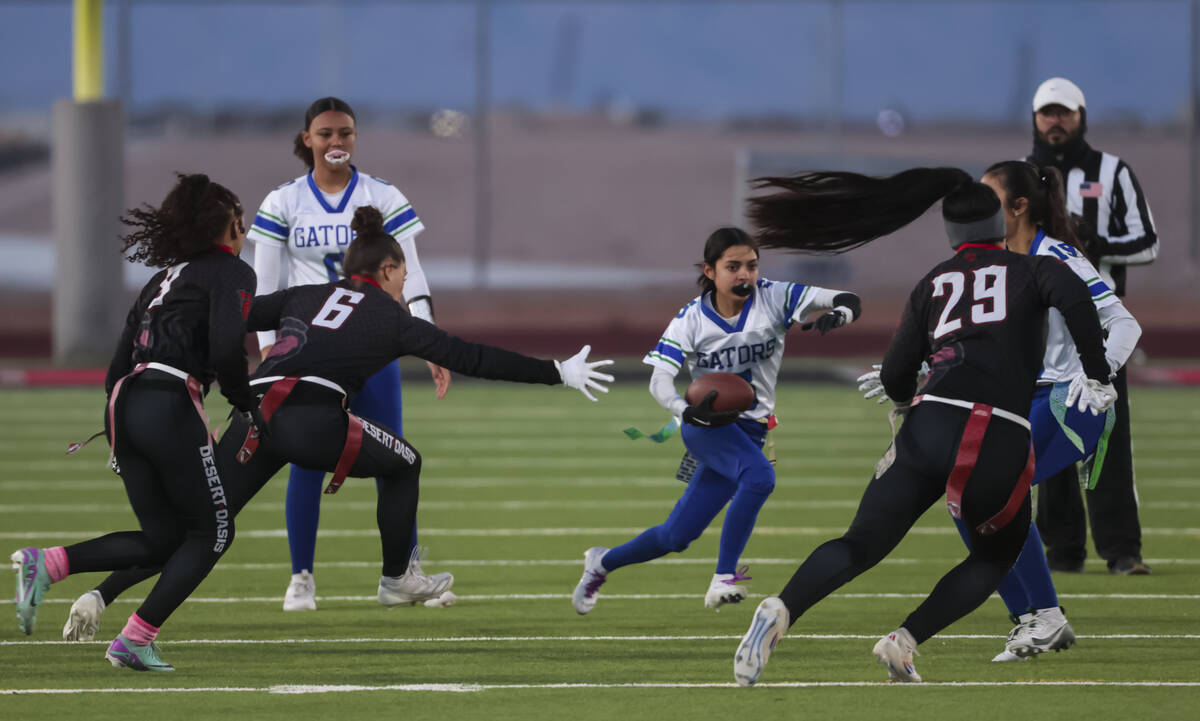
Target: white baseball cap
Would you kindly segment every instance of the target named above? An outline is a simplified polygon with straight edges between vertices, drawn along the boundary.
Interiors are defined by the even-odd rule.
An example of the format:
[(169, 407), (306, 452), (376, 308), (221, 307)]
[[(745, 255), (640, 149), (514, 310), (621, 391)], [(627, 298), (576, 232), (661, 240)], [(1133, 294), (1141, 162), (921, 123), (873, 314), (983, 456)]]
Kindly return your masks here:
[(1072, 112), (1086, 107), (1084, 95), (1081, 89), (1067, 78), (1055, 77), (1047, 80), (1039, 86), (1033, 99), (1033, 110), (1036, 112), (1050, 105), (1062, 105)]

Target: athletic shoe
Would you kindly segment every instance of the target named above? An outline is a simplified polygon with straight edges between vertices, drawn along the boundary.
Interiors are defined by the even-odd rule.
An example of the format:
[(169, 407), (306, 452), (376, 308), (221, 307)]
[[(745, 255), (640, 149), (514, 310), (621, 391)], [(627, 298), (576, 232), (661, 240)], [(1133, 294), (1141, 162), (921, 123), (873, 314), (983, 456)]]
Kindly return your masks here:
[(71, 606), (68, 619), (63, 628), (63, 640), (68, 641), (92, 641), (99, 629), (100, 617), (106, 606), (102, 596), (98, 590), (91, 590), (80, 596)]
[(409, 565), (404, 574), (398, 577), (381, 576), (377, 596), (380, 603), (388, 608), (403, 604), (413, 604), (439, 598), (453, 582), (453, 576), (447, 573), (437, 574), (433, 577), (426, 575), (420, 568), (419, 560), (422, 554), (422, 548), (414, 548), (410, 560)]
[(738, 585), (738, 582), (753, 579), (746, 574), (749, 566), (743, 566), (733, 574), (714, 574), (704, 598), (705, 607), (717, 610), (723, 605), (729, 603), (739, 603), (748, 596), (748, 591), (744, 586)]
[(584, 555), (585, 569), (573, 593), (572, 603), (578, 614), (583, 615), (591, 611), (596, 605), (599, 587), (606, 581), (608, 571), (601, 565), (601, 560), (610, 549), (606, 547), (597, 546), (588, 549)]
[(883, 637), (874, 645), (873, 652), (879, 662), (887, 666), (890, 680), (909, 683), (921, 683), (922, 679), (915, 669), (913, 662), (913, 657), (916, 653), (916, 643), (908, 630), (903, 627)]
[(1051, 650), (1058, 651), (1070, 648), (1076, 641), (1075, 633), (1059, 608), (1039, 609), (1031, 620), (1014, 630), (1019, 631), (1012, 636), (1006, 644), (1006, 651), (1021, 657), (1031, 657)]
[(1144, 563), (1140, 557), (1134, 556), (1123, 556), (1115, 559), (1108, 564), (1108, 569), (1110, 574), (1119, 575), (1149, 575), (1151, 572), (1150, 567)]
[(292, 574), (290, 583), (285, 593), (283, 604), (283, 611), (311, 611), (316, 610), (315, 593), (315, 578), (306, 568), (297, 574)]
[(743, 637), (735, 653), (734, 672), (735, 679), (740, 686), (747, 686), (755, 684), (766, 665), (771, 653), (788, 628), (790, 621), (789, 611), (779, 597), (768, 597), (760, 603), (756, 610), (749, 629)]
[(994, 662), (1020, 662), (1029, 660), (1029, 657), (1023, 658), (1012, 653), (1006, 649), (995, 656), (992, 660)]
[(41, 548), (28, 547), (15, 552), (10, 557), (12, 567), (16, 574), (16, 593), (15, 602), (19, 628), (27, 635), (32, 634), (36, 623), (37, 609), (51, 583), (50, 577), (45, 567), (45, 555)]
[(159, 655), (157, 645), (153, 642), (145, 645), (137, 644), (120, 634), (113, 641), (106, 651), (105, 658), (110, 661), (113, 667), (119, 668), (123, 667), (139, 671), (171, 671), (175, 670), (173, 666), (163, 661)]
[(426, 547), (415, 547), (410, 555), (409, 568), (415, 573), (421, 575), (427, 575), (434, 583), (442, 586), (443, 593), (449, 590), (452, 586), (454, 582), (454, 576), (448, 572), (440, 572), (432, 574), (425, 574), (420, 565), (421, 560), (428, 550)]

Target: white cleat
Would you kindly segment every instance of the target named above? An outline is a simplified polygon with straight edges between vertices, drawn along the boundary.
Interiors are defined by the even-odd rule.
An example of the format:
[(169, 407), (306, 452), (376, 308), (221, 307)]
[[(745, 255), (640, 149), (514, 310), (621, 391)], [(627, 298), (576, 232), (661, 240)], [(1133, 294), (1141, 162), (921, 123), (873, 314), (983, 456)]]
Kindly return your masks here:
[(283, 606), (283, 611), (316, 611), (315, 592), (315, 579), (308, 569), (306, 569), (297, 574), (292, 574), (290, 583), (286, 591)]
[(388, 608), (406, 604), (412, 605), (441, 598), (453, 583), (453, 576), (448, 573), (439, 573), (432, 576), (426, 575), (421, 568), (419, 562), (425, 550), (417, 546), (413, 550), (406, 572), (398, 577), (382, 576), (379, 583), (377, 596), (380, 603)]
[(1027, 623), (1033, 619), (1035, 615), (1033, 610), (1023, 614), (1010, 616), (1016, 624), (1007, 636), (1005, 650), (995, 656), (991, 662), (1014, 662), (1027, 660), (1027, 658), (1015, 655), (1007, 649), (1007, 644), (1022, 634)]
[(580, 580), (573, 593), (572, 602), (574, 607), (578, 614), (583, 615), (591, 611), (596, 605), (599, 587), (606, 581), (607, 571), (601, 563), (602, 558), (610, 549), (606, 547), (597, 546), (588, 549), (584, 555), (585, 569)]
[(83, 594), (72, 604), (67, 621), (63, 628), (63, 641), (92, 641), (99, 630), (100, 617), (106, 607), (103, 598), (98, 590), (92, 590)]
[(772, 651), (784, 635), (790, 624), (789, 612), (779, 597), (769, 597), (760, 603), (755, 612), (749, 629), (743, 637), (735, 653), (734, 668), (735, 679), (740, 686), (749, 686), (755, 684), (766, 665)]
[(913, 656), (916, 652), (916, 643), (909, 631), (903, 627), (881, 638), (874, 646), (873, 652), (878, 660), (888, 668), (890, 680), (908, 683), (921, 683), (922, 679), (915, 669), (913, 662)]
[(1029, 660), (1029, 657), (1021, 657), (1011, 653), (1006, 649), (995, 656), (992, 660), (992, 662), (1017, 662)]
[(1022, 658), (1027, 658), (1049, 651), (1058, 651), (1070, 648), (1076, 641), (1075, 634), (1060, 608), (1038, 609), (1031, 619), (1014, 629), (1006, 645), (1006, 652)]
[(740, 581), (753, 579), (746, 574), (749, 566), (743, 566), (733, 574), (714, 574), (704, 598), (705, 607), (719, 611), (720, 607), (725, 604), (738, 603), (748, 597), (748, 591), (744, 586), (738, 585)]

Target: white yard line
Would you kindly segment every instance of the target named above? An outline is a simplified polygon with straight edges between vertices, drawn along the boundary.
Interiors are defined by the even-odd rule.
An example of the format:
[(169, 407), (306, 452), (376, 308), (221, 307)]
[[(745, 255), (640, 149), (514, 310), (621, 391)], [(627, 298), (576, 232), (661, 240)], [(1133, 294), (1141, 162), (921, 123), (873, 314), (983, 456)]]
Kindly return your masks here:
[[(1140, 594), (1060, 593), (1058, 598), (1071, 599), (1126, 600), (1200, 600), (1200, 594)], [(456, 596), (460, 602), (479, 601), (537, 601), (548, 600), (559, 601), (572, 598), (570, 593), (514, 593), (510, 594), (465, 594)], [(659, 601), (664, 600), (694, 600), (698, 598), (697, 593), (627, 594), (607, 593), (602, 596), (607, 600)], [(278, 604), (281, 597), (274, 595), (263, 597), (191, 597), (186, 600), (190, 603), (225, 604), (258, 603)], [(870, 599), (923, 599), (929, 594), (922, 593), (851, 593), (833, 594), (828, 598), (861, 600)], [(321, 601), (377, 602), (377, 595), (322, 595), (316, 597)], [(71, 604), (77, 599), (71, 598), (44, 598), (42, 604)], [(142, 603), (143, 598), (118, 598), (113, 603)], [(767, 594), (751, 593), (747, 598), (765, 598)], [(12, 605), (14, 600), (0, 600), (0, 605)]]
[[(383, 691), (461, 693), (475, 693), (489, 691), (532, 690), (679, 689), (738, 688), (735, 683), (667, 682), (643, 682), (639, 683), (531, 683), (509, 684), (445, 683), (379, 685), (280, 685), (261, 687), (198, 687), (18, 689), (0, 689), (0, 695), (145, 694), (202, 693), (216, 694), (233, 693), (306, 694), (376, 692)], [(894, 684), (890, 682), (849, 681), (845, 682), (780, 682), (755, 684), (761, 688), (837, 688), (841, 687), (882, 688), (904, 687), (913, 689), (951, 687), (1132, 687), (1159, 688), (1200, 687), (1200, 682), (1119, 681), (1072, 680), (1068, 681), (1019, 681), (997, 682), (970, 681), (954, 682), (926, 682), (919, 684)]]
[[(732, 641), (740, 639), (741, 635), (681, 635), (661, 636), (639, 635), (598, 635), (594, 636), (504, 636), (426, 637), (297, 638), (279, 639), (189, 639), (164, 641), (163, 646), (190, 645), (278, 645), (301, 644), (448, 644), (471, 643), (614, 642)], [(1077, 638), (1091, 640), (1200, 640), (1200, 634), (1099, 634), (1095, 635), (1082, 635)], [(786, 638), (810, 640), (877, 640), (881, 634), (789, 634)], [(0, 641), (0, 646), (58, 646), (107, 645), (111, 641), (106, 640), (85, 642), (55, 640), (43, 641)], [(991, 641), (1005, 638), (998, 634), (939, 634), (933, 639), (944, 640), (984, 640)]]

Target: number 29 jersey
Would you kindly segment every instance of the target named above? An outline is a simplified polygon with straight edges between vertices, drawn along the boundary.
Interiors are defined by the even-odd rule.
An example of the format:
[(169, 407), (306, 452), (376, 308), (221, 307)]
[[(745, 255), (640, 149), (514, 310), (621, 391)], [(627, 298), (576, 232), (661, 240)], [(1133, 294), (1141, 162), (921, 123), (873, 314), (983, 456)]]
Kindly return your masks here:
[[(412, 206), (399, 190), (386, 181), (359, 171), (352, 166), (351, 178), (341, 194), (325, 194), (317, 187), (311, 172), (273, 189), (264, 200), (247, 235), (248, 239), (257, 244), (285, 245), (289, 262), (289, 286), (317, 284), (337, 281), (343, 276), (342, 263), (346, 249), (354, 237), (351, 222), (358, 207), (369, 205), (376, 207), (383, 214), (385, 231), (398, 240), (418, 235), (425, 228)], [(280, 289), (263, 287), (258, 292), (265, 294)]]
[(937, 265), (914, 287), (883, 363), (881, 379), (890, 398), (901, 400), (912, 398), (916, 388), (916, 372), (922, 361), (927, 359), (932, 369), (921, 392), (955, 399), (986, 404), (1027, 418), (1041, 366), (1045, 341), (1047, 307), (1060, 309), (1076, 343), (1085, 370), (1090, 378), (1107, 379), (1108, 374), (1098, 317), (1088, 289), (1075, 273), (1054, 257), (1021, 255), (991, 246), (962, 245), (954, 257)]

